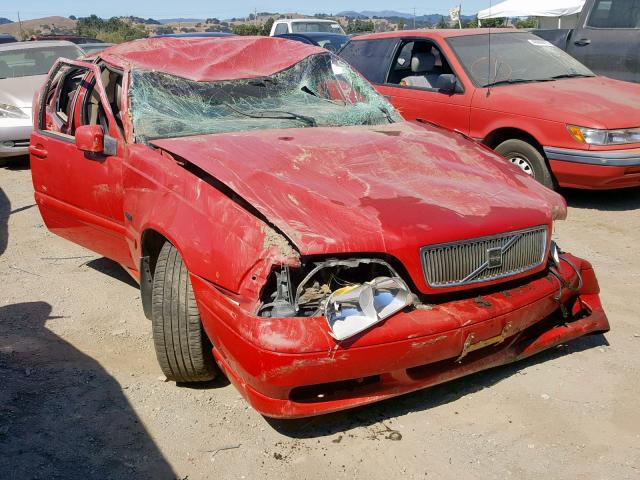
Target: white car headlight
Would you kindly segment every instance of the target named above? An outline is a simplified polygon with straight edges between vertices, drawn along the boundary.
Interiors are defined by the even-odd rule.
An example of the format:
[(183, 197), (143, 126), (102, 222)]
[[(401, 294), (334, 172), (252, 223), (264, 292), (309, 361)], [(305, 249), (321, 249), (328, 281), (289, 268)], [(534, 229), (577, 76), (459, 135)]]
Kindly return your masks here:
[(332, 293), (327, 300), (325, 308), (325, 316), (330, 327), (332, 336), (337, 340), (343, 340), (353, 336), (382, 321), (413, 303), (413, 296), (403, 281), (399, 278), (379, 277), (369, 282), (340, 288)]
[(29, 116), (24, 113), (21, 109), (13, 105), (0, 103), (0, 118), (29, 118)]
[(582, 143), (593, 145), (610, 145), (623, 144), (640, 143), (640, 128), (620, 129), (611, 130), (595, 129), (570, 125), (566, 126), (573, 138)]

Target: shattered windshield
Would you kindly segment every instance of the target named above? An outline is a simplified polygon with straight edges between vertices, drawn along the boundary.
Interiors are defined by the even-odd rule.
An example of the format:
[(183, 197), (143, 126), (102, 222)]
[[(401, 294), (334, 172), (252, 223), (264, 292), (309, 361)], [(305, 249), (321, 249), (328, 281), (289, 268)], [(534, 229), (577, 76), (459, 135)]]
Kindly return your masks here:
[(311, 56), (284, 70), (267, 77), (211, 82), (199, 82), (156, 71), (133, 70), (130, 91), (134, 131), (137, 141), (145, 141), (154, 139), (264, 129), (324, 126), (375, 125), (395, 122), (402, 119), (392, 106), (342, 60), (328, 52)]

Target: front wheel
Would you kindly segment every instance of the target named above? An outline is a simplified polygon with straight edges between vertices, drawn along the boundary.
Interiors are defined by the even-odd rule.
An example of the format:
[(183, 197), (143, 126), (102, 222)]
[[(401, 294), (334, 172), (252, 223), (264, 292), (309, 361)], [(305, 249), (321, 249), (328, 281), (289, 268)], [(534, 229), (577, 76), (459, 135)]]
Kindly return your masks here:
[(207, 381), (214, 378), (217, 370), (212, 352), (212, 346), (202, 326), (198, 309), (187, 269), (177, 249), (167, 241), (163, 246), (156, 263), (152, 289), (152, 324), (154, 344), (158, 361), (163, 372), (169, 380), (180, 382), (192, 382)]
[(547, 166), (545, 159), (538, 149), (529, 143), (525, 141), (517, 139), (510, 139), (499, 144), (495, 149), (497, 153), (504, 157), (523, 171), (548, 188), (553, 189), (554, 187), (553, 179)]

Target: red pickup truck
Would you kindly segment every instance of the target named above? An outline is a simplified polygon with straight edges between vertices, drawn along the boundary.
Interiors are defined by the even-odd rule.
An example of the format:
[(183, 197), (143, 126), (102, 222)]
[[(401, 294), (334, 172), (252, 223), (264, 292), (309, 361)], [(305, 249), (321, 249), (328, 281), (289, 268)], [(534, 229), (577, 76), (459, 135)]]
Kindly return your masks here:
[(597, 76), (576, 60), (548, 42), (532, 34), (511, 29), (453, 30), (403, 31), (367, 35), (354, 38), (339, 54), (355, 67), (408, 119), (435, 123), (474, 138), (492, 148), (548, 187), (559, 186), (592, 189), (610, 189), (640, 185), (640, 85)]

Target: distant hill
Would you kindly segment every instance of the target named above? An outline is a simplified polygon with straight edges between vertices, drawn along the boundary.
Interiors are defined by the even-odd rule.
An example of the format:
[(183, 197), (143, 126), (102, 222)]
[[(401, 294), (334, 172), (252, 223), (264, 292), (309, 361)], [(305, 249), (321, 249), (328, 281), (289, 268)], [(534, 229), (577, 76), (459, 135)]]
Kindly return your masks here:
[(0, 33), (8, 33), (20, 39), (20, 31), (26, 34), (39, 31), (44, 34), (54, 33), (63, 34), (75, 33), (77, 22), (66, 17), (54, 16), (37, 19), (21, 21), (21, 25), (17, 22), (8, 23), (0, 25)]
[(4, 17), (0, 17), (0, 25), (2, 25), (12, 23), (12, 20), (9, 19)]
[[(374, 17), (387, 19), (392, 21), (400, 19), (413, 20), (413, 15), (401, 12), (391, 10), (373, 11), (367, 11), (358, 12), (354, 11), (346, 11), (340, 12), (335, 15), (353, 18), (370, 18)], [(443, 15), (437, 14), (428, 14), (424, 15), (416, 15), (416, 22), (422, 24), (429, 24), (433, 25), (438, 23)], [(475, 15), (460, 15), (463, 21), (475, 19)], [(444, 15), (445, 19), (449, 19), (447, 15)]]
[(204, 23), (206, 19), (188, 18), (170, 18), (168, 19), (158, 19), (158, 23), (159, 22), (164, 25), (166, 24), (181, 23), (200, 23), (198, 22)]

